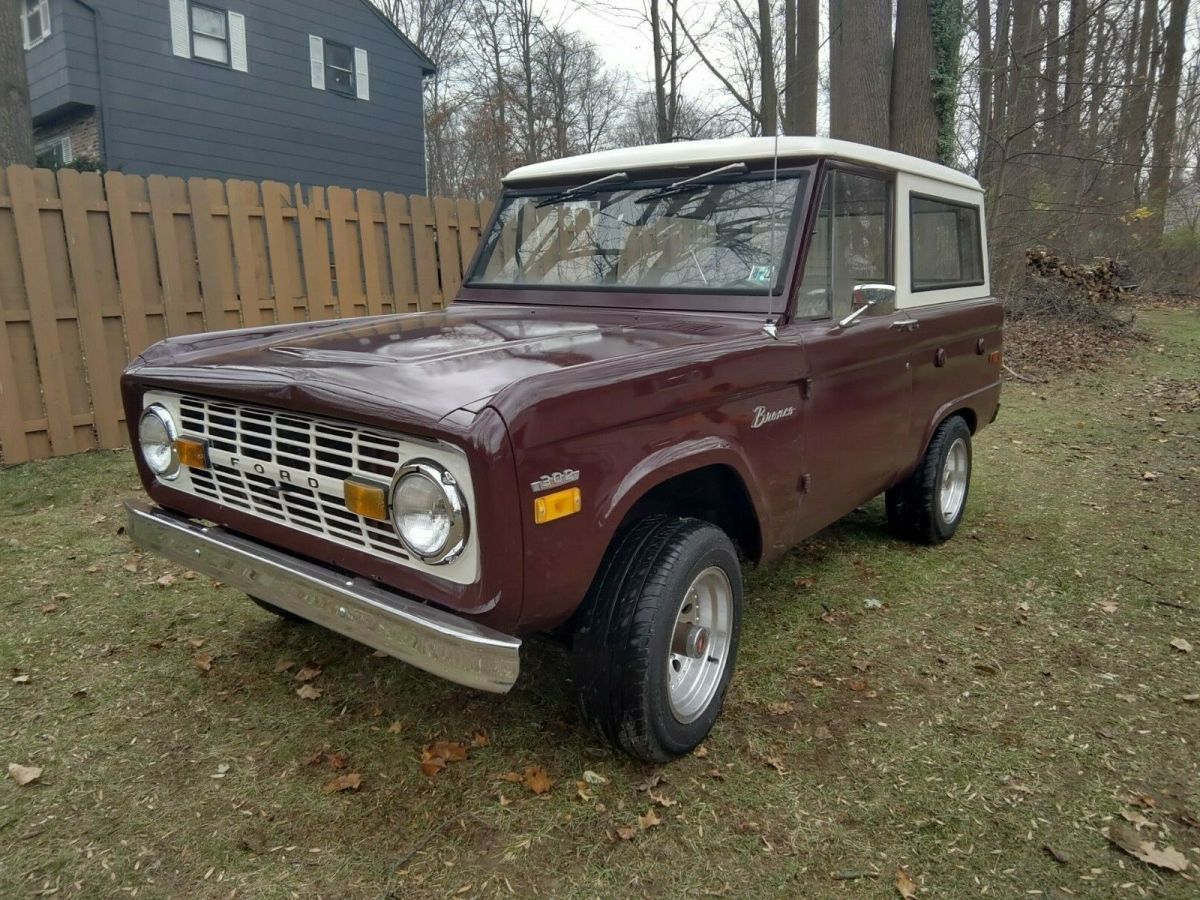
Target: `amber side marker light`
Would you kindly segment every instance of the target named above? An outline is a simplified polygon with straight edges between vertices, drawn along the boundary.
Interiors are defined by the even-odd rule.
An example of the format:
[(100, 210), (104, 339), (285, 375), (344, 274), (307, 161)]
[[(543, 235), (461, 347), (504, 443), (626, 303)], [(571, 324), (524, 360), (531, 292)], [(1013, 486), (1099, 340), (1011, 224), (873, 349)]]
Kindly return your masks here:
[(1002, 352), (998, 350), (991, 352), (988, 357), (988, 362), (993, 365), (1000, 364), (1002, 360)]
[(381, 521), (388, 521), (388, 486), (367, 480), (352, 477), (344, 481), (344, 499), (347, 509), (366, 518)]
[(534, 498), (534, 518), (536, 524), (543, 524), (577, 513), (582, 509), (581, 492), (578, 486), (548, 494), (544, 497)]
[(207, 441), (182, 437), (176, 440), (176, 450), (180, 463), (184, 466), (194, 469), (209, 469)]

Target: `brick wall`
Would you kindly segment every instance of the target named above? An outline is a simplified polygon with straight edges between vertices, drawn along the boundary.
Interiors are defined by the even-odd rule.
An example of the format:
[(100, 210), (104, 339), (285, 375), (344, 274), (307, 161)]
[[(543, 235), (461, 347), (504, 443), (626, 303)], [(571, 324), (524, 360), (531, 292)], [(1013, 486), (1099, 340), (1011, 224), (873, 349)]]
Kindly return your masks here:
[(65, 136), (70, 138), (72, 153), (75, 159), (84, 158), (103, 163), (103, 152), (100, 133), (99, 110), (92, 108), (84, 108), (58, 117), (50, 122), (35, 127), (34, 134), (35, 145)]

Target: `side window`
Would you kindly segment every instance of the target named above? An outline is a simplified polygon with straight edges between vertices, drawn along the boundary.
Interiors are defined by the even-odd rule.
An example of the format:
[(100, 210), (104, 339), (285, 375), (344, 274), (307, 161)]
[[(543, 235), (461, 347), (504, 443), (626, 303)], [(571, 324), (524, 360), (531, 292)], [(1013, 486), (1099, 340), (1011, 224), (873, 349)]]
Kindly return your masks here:
[(912, 194), (910, 198), (910, 226), (912, 291), (920, 291), (979, 285), (984, 284), (979, 207)]
[(242, 72), (248, 71), (246, 44), (246, 22), (243, 14), (186, 0), (169, 0), (172, 53), (177, 57), (202, 61)]
[(797, 318), (831, 317), (840, 318), (850, 313), (854, 285), (866, 283), (891, 283), (891, 183), (883, 178), (835, 170), (827, 178), (813, 233), (797, 304)]
[(330, 91), (361, 100), (370, 100), (368, 61), (368, 55), (365, 49), (347, 46), (315, 35), (309, 35), (311, 86), (317, 90)]
[(21, 7), (21, 18), (23, 34), (24, 49), (28, 50), (40, 43), (51, 34), (51, 27), (48, 0), (22, 0)]

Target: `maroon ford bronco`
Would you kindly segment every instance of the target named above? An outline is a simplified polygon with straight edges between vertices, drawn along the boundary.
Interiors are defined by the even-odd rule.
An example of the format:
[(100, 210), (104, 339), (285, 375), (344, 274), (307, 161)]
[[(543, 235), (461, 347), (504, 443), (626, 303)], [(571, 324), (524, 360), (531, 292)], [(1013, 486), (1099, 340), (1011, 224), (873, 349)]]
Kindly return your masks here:
[(891, 528), (916, 542), (945, 542), (961, 523), (968, 495), (972, 438), (999, 410), (1002, 315), (990, 297), (982, 192), (973, 178), (929, 162), (858, 145), (812, 138), (754, 138), (676, 144), (603, 152), (514, 170), (454, 305), (444, 311), (291, 325), (171, 338), (146, 350), (123, 376), (124, 404), (140, 450), (137, 468), (154, 505), (131, 500), (129, 534), (141, 546), (242, 590), (271, 612), (313, 621), (454, 682), (500, 693), (515, 683), (521, 634), (553, 631), (571, 638), (581, 714), (612, 743), (643, 760), (663, 760), (692, 750), (713, 727), (734, 669), (743, 607), (742, 562), (765, 563), (882, 492)]

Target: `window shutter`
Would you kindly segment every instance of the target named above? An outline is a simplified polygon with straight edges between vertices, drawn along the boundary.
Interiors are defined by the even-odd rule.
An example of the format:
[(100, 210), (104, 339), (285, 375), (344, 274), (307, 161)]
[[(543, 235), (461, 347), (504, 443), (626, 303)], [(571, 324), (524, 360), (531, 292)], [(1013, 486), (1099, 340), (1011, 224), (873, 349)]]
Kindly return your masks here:
[(354, 48), (355, 64), (355, 81), (357, 97), (362, 100), (369, 100), (369, 86), (368, 55), (366, 50), (359, 48)]
[(31, 37), (29, 32), (28, 11), (26, 6), (22, 5), (20, 15), (23, 40), (23, 48), (28, 51), (31, 47)]
[(228, 11), (228, 30), (230, 45), (230, 51), (231, 67), (236, 71), (247, 72), (246, 34), (245, 29), (245, 18), (243, 14)]
[(319, 36), (309, 35), (311, 79), (312, 87), (321, 90), (325, 90), (324, 55), (323, 39)]
[(51, 27), (49, 5), (49, 0), (41, 0), (40, 7), (40, 19), (42, 32), (40, 36), (42, 38), (48, 37), (51, 33)]
[(170, 0), (170, 14), (172, 47), (174, 55), (185, 58), (191, 58), (190, 39), (190, 31), (187, 0)]
[(72, 143), (69, 136), (64, 136), (62, 139), (62, 156), (64, 164), (69, 164), (74, 161)]

